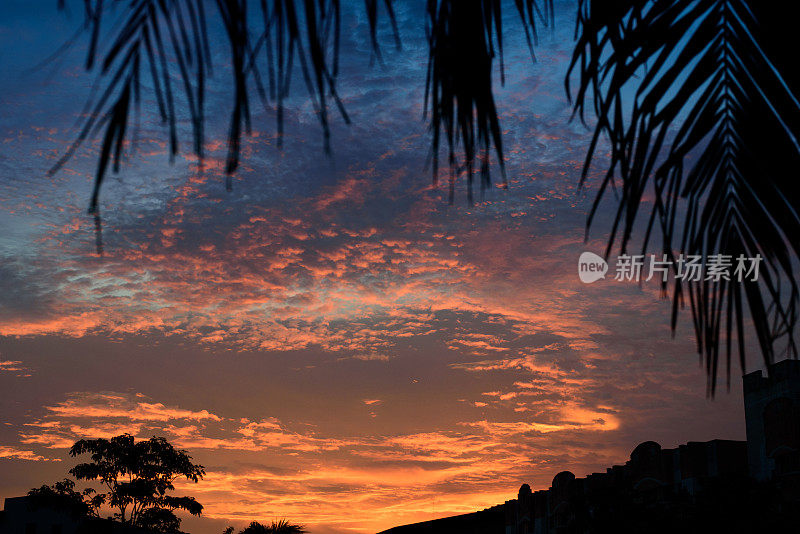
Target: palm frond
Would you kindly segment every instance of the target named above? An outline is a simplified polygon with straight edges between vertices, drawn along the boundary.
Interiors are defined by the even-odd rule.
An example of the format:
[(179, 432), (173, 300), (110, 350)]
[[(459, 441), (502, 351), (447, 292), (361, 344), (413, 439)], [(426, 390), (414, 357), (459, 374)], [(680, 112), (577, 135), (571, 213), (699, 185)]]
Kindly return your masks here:
[(680, 304), (689, 296), (698, 349), (707, 369), (709, 394), (715, 392), (717, 371), (724, 352), (729, 383), (732, 345), (737, 344), (741, 368), (745, 370), (745, 301), (765, 362), (770, 364), (780, 353), (796, 358), (798, 289), (795, 274), (800, 250), (797, 173), (800, 166), (800, 70), (785, 39), (793, 30), (774, 4), (744, 0), (600, 1), (580, 0), (577, 27), (577, 43), (569, 71), (579, 75), (574, 112), (583, 119), (588, 105), (598, 119), (585, 163), (582, 184), (602, 136), (611, 143), (610, 161), (587, 223), (587, 233), (607, 188), (620, 178), (621, 195), (605, 255), (618, 243), (623, 253), (629, 245), (648, 191), (655, 193), (642, 240), (642, 252), (656, 233), (660, 233), (662, 251), (674, 261), (678, 254), (710, 256), (719, 254), (733, 257), (763, 257), (759, 280), (685, 281), (675, 278), (671, 286), (673, 303), (672, 326), (675, 330)]
[[(51, 170), (51, 174), (60, 169), (89, 137), (104, 130), (89, 212), (95, 215), (99, 230), (99, 192), (109, 167), (118, 172), (123, 159), (132, 108), (138, 108), (141, 98), (143, 76), (150, 76), (160, 117), (168, 125), (170, 154), (174, 156), (178, 152), (177, 121), (171, 63), (177, 65), (193, 127), (194, 152), (202, 156), (204, 82), (209, 58), (202, 0), (135, 0), (127, 3), (120, 28), (109, 41), (110, 45), (102, 54), (97, 50), (105, 6), (102, 0), (85, 0), (85, 27), (91, 35), (86, 62), (86, 69), (92, 69), (99, 59), (100, 77), (105, 86), (98, 97), (88, 102), (81, 121), (79, 135)], [(98, 252), (101, 247), (98, 230)]]
[[(84, 12), (83, 30), (89, 35), (86, 70), (99, 69), (100, 96), (87, 102), (76, 138), (50, 172), (57, 172), (92, 135), (104, 130), (89, 212), (95, 215), (99, 253), (100, 247), (99, 193), (109, 167), (118, 172), (124, 155), (132, 110), (139, 110), (143, 87), (152, 86), (152, 97), (167, 128), (171, 158), (179, 152), (177, 125), (181, 105), (187, 108), (193, 131), (193, 152), (202, 160), (203, 153), (205, 88), (211, 69), (211, 49), (216, 43), (210, 43), (204, 0), (129, 0), (123, 1), (83, 0)], [(253, 13), (246, 0), (216, 0), (214, 15), (219, 17), (225, 29), (231, 58), (232, 100), (226, 167), (227, 187), (231, 186), (230, 175), (238, 169), (242, 136), (251, 129), (251, 88), (255, 90), (266, 107), (275, 102), (277, 111), (278, 146), (282, 145), (284, 126), (285, 100), (289, 95), (296, 60), (322, 128), (326, 153), (330, 150), (329, 102), (333, 101), (346, 123), (349, 118), (336, 90), (341, 22), (341, 0), (259, 0), (260, 21), (249, 20)], [(377, 29), (379, 12), (384, 11), (391, 22), (397, 46), (400, 42), (392, 0), (384, 0), (380, 11), (377, 0), (365, 0), (374, 54), (380, 56)], [(123, 22), (104, 34), (104, 21), (121, 13)], [(176, 78), (183, 88), (184, 98), (176, 98), (174, 84)], [(266, 83), (259, 66), (266, 63)], [(58, 7), (65, 10), (66, 2), (60, 1)]]
[[(439, 151), (443, 136), (447, 145), (447, 158), (450, 168), (450, 202), (454, 197), (455, 177), (463, 171), (468, 179), (468, 201), (473, 202), (472, 181), (476, 160), (480, 161), (481, 187), (490, 186), (490, 148), (494, 147), (504, 186), (506, 181), (501, 132), (493, 90), (493, 63), (496, 56), (500, 60), (501, 82), (504, 75), (502, 33), (502, 0), (427, 0), (427, 31), (429, 48), (425, 100), (425, 109), (429, 116), (432, 139), (433, 174), (436, 181), (439, 173)], [(529, 42), (536, 36), (537, 17), (542, 24), (552, 23), (553, 0), (543, 0), (541, 9), (535, 0), (515, 0), (516, 5)], [(456, 153), (459, 145), (463, 153), (459, 163)]]
[[(378, 0), (365, 0), (365, 8), (370, 27), (370, 37), (372, 45), (373, 53), (378, 57), (379, 61), (382, 61), (380, 46), (377, 33), (379, 8)], [(391, 25), (394, 37), (396, 47), (399, 51), (402, 47), (399, 34), (399, 30), (392, 2), (392, 0), (384, 0), (383, 4)]]
[[(286, 519), (272, 520), (269, 524), (263, 524), (254, 520), (245, 528), (238, 533), (240, 534), (303, 534), (307, 532), (303, 525), (291, 523)], [(233, 533), (233, 526), (225, 530), (225, 534)]]

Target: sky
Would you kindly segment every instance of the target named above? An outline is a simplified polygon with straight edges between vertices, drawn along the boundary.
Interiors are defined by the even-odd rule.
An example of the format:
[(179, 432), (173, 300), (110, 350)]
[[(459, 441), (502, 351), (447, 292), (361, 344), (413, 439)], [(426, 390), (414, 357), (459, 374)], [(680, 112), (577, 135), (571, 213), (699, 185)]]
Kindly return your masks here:
[(587, 241), (584, 224), (602, 171), (602, 155), (583, 190), (577, 187), (591, 131), (572, 116), (563, 84), (572, 48), (574, 3), (557, 3), (556, 30), (542, 33), (533, 64), (511, 8), (506, 11), (506, 84), (496, 88), (510, 188), (490, 188), (469, 205), (463, 180), (457, 184), (454, 204), (430, 179), (430, 134), (423, 116), (426, 52), (422, 1), (403, 2), (396, 8), (404, 49), (396, 51), (386, 22), (378, 30), (385, 45), (383, 65), (370, 59), (368, 25), (359, 3), (345, 3), (339, 91), (353, 124), (333, 114), (331, 156), (324, 155), (321, 131), (297, 77), (287, 111), (285, 147), (277, 149), (274, 109), (254, 106), (254, 133), (244, 142), (242, 166), (226, 192), (223, 170), (229, 102), (225, 49), (214, 51), (215, 74), (209, 83), (205, 169), (188, 152), (188, 118), (180, 120), (181, 153), (172, 164), (153, 100), (144, 98), (137, 142), (118, 175), (110, 176), (101, 193), (104, 255), (95, 254), (93, 219), (86, 214), (99, 147), (91, 141), (53, 177), (46, 173), (77, 135), (75, 126), (95, 78), (83, 69), (86, 39), (52, 61), (33, 69), (69, 38), (83, 19), (76, 3), (68, 13), (57, 13), (53, 3), (11, 1), (0, 6), (0, 471), (0, 498), (21, 495), (32, 487), (60, 480), (75, 462), (66, 452), (76, 439), (130, 433), (139, 438), (163, 435), (207, 467), (203, 481), (177, 487), (205, 505), (203, 517), (184, 519), (183, 530), (202, 534), (284, 516), (316, 533), (368, 533), (396, 525), (480, 509), (514, 497), (522, 482), (543, 489), (564, 469), (581, 476), (626, 461), (636, 444), (652, 439), (669, 448), (688, 441), (744, 438), (740, 374), (734, 365), (730, 389), (709, 400), (685, 309), (674, 338), (669, 329), (670, 306), (652, 285), (606, 279), (587, 286), (576, 275), (581, 251), (603, 252), (614, 199), (605, 200)]

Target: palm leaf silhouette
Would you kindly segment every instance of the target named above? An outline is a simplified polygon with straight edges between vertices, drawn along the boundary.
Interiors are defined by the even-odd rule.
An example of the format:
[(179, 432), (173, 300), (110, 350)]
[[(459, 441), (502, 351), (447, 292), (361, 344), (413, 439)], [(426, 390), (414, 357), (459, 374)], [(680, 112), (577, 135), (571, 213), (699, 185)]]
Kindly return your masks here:
[[(506, 181), (500, 125), (493, 94), (493, 59), (499, 56), (501, 78), (503, 74), (502, 0), (427, 0), (427, 28), (429, 51), (425, 99), (426, 112), (429, 113), (432, 133), (433, 174), (434, 180), (438, 179), (439, 150), (442, 136), (446, 140), (451, 174), (449, 182), (451, 203), (453, 201), (455, 177), (464, 170), (468, 181), (468, 201), (473, 202), (472, 179), (476, 160), (480, 161), (481, 186), (486, 188), (490, 183), (490, 147), (494, 147), (504, 186)], [(537, 23), (553, 26), (553, 0), (544, 0), (541, 7), (533, 0), (516, 0), (515, 4), (529, 44), (537, 38)], [(462, 146), (461, 164), (456, 157), (456, 148)]]
[[(130, 132), (131, 112), (140, 107), (143, 91), (152, 84), (152, 95), (167, 130), (171, 157), (178, 153), (177, 107), (185, 104), (192, 123), (193, 153), (203, 159), (205, 83), (212, 70), (210, 49), (214, 46), (207, 30), (207, 17), (213, 15), (222, 20), (230, 53), (232, 100), (226, 167), (228, 189), (231, 185), (230, 175), (238, 169), (242, 136), (250, 132), (253, 91), (265, 107), (275, 106), (279, 147), (282, 143), (286, 99), (289, 95), (296, 62), (322, 129), (325, 151), (330, 152), (330, 127), (329, 106), (332, 101), (346, 123), (350, 120), (336, 90), (341, 26), (341, 0), (252, 0), (215, 0), (215, 9), (207, 16), (204, 0), (129, 0), (123, 1), (83, 0), (85, 17), (83, 29), (90, 35), (85, 69), (92, 70), (100, 62), (98, 82), (103, 91), (87, 103), (77, 138), (49, 172), (56, 173), (88, 138), (103, 131), (97, 172), (89, 212), (95, 215), (99, 249), (101, 253), (99, 205), (99, 193), (108, 169), (119, 172)], [(501, 0), (428, 0), (429, 65), (426, 90), (434, 158), (434, 176), (438, 176), (438, 155), (442, 132), (450, 150), (448, 160), (455, 175), (466, 166), (470, 184), (477, 153), (482, 150), (483, 185), (489, 184), (489, 147), (494, 146), (502, 170), (503, 160), (499, 123), (492, 93), (492, 63), (497, 54), (502, 59)], [(553, 25), (553, 0), (514, 0), (531, 48), (537, 37), (537, 24)], [(388, 16), (398, 48), (400, 38), (392, 0), (364, 0), (373, 55), (382, 61), (377, 29), (380, 16)], [(123, 11), (123, 22), (103, 37), (103, 21)], [(176, 98), (174, 81), (179, 80), (185, 98)], [(461, 164), (456, 161), (455, 151), (460, 144), (464, 153)], [(252, 3), (257, 5), (261, 16), (253, 19)]]
[(757, 282), (735, 279), (713, 283), (706, 280), (685, 282), (676, 278), (671, 286), (673, 303), (672, 324), (674, 332), (679, 308), (686, 295), (690, 301), (698, 349), (707, 369), (709, 394), (714, 393), (719, 362), (724, 351), (729, 385), (732, 345), (737, 343), (741, 368), (745, 369), (744, 330), (745, 302), (749, 309), (763, 357), (770, 364), (780, 352), (796, 358), (795, 330), (797, 323), (798, 290), (794, 272), (797, 264), (800, 224), (796, 173), (800, 162), (800, 106), (798, 102), (800, 70), (784, 40), (794, 29), (775, 4), (732, 0), (698, 0), (595, 2), (583, 0), (579, 4), (577, 42), (570, 69), (579, 75), (574, 111), (582, 117), (588, 105), (598, 118), (584, 168), (584, 181), (600, 138), (605, 135), (611, 144), (610, 161), (587, 223), (587, 232), (605, 193), (617, 175), (621, 181), (621, 194), (606, 254), (616, 242), (624, 253), (629, 245), (648, 191), (655, 193), (642, 240), (642, 252), (656, 234), (660, 234), (662, 252), (675, 261), (677, 253), (700, 255), (760, 256), (764, 259)]
[[(795, 181), (791, 175), (800, 163), (798, 90), (800, 73), (784, 40), (793, 31), (789, 18), (772, 4), (733, 0), (621, 0), (613, 2), (579, 0), (576, 44), (570, 71), (579, 75), (574, 112), (583, 118), (588, 108), (598, 119), (584, 167), (583, 182), (602, 136), (610, 140), (611, 160), (587, 222), (587, 231), (615, 175), (621, 180), (621, 195), (606, 253), (616, 244), (627, 251), (647, 191), (652, 191), (655, 199), (644, 224), (643, 252), (651, 239), (660, 238), (663, 253), (675, 261), (680, 254), (764, 257), (759, 283), (731, 280), (718, 283), (672, 281), (672, 329), (684, 300), (690, 301), (698, 348), (708, 370), (709, 390), (713, 394), (722, 350), (729, 374), (734, 343), (744, 368), (745, 316), (748, 308), (765, 361), (772, 362), (780, 352), (795, 357), (798, 293), (794, 272), (798, 259), (796, 232), (800, 228)], [(108, 168), (118, 172), (125, 150), (131, 113), (139, 107), (145, 87), (152, 86), (153, 97), (167, 130), (171, 155), (178, 153), (176, 106), (185, 105), (192, 122), (193, 151), (202, 159), (205, 83), (211, 70), (210, 43), (203, 0), (83, 0), (89, 43), (86, 68), (99, 70), (103, 90), (89, 103), (77, 138), (53, 169), (57, 170), (87, 138), (102, 131), (102, 141), (90, 211), (95, 217), (100, 252), (99, 192)], [(224, 24), (230, 53), (232, 100), (226, 168), (228, 176), (238, 168), (242, 135), (250, 131), (253, 91), (265, 106), (275, 105), (279, 145), (284, 127), (284, 103), (290, 92), (293, 72), (299, 69), (321, 126), (326, 152), (329, 148), (331, 101), (346, 122), (350, 121), (336, 90), (341, 22), (341, 0), (251, 0), (259, 9), (249, 9), (247, 0), (216, 0), (214, 13)], [(488, 185), (492, 149), (505, 181), (501, 132), (493, 92), (494, 60), (503, 79), (502, 0), (426, 0), (428, 52), (425, 108), (431, 130), (434, 180), (438, 175), (440, 145), (447, 144), (451, 202), (456, 177), (465, 173), (471, 202), (473, 170), (479, 166), (482, 186)], [(554, 26), (553, 0), (514, 0), (532, 54), (540, 26)], [(392, 1), (364, 0), (374, 58), (383, 61), (376, 29), (381, 16), (388, 16), (398, 47), (399, 35)], [(101, 22), (106, 10), (125, 10), (125, 19), (109, 38), (102, 38)]]
[[(129, 0), (125, 1), (83, 0), (85, 17), (83, 29), (90, 35), (85, 69), (92, 70), (100, 62), (98, 83), (103, 88), (98, 97), (87, 102), (77, 138), (49, 172), (57, 172), (87, 139), (103, 130), (100, 154), (89, 211), (97, 216), (99, 193), (110, 163), (117, 173), (124, 154), (133, 104), (138, 110), (145, 85), (143, 79), (152, 83), (152, 93), (160, 115), (167, 128), (171, 156), (178, 154), (177, 105), (185, 104), (193, 125), (193, 152), (202, 159), (205, 91), (206, 81), (211, 72), (211, 52), (212, 44), (207, 28), (206, 2), (202, 0)], [(251, 91), (253, 87), (265, 106), (276, 103), (279, 146), (282, 141), (285, 99), (289, 94), (293, 69), (297, 61), (322, 129), (327, 152), (330, 138), (328, 103), (334, 101), (345, 121), (349, 119), (336, 91), (341, 20), (340, 0), (257, 0), (261, 20), (249, 21), (248, 0), (216, 0), (213, 13), (223, 22), (230, 54), (232, 99), (226, 171), (230, 175), (239, 167), (241, 136), (251, 130)], [(374, 52), (380, 54), (376, 30), (379, 9), (376, 0), (366, 0)], [(122, 11), (124, 20), (103, 39), (102, 21)], [(395, 39), (399, 43), (391, 0), (384, 0), (383, 6), (395, 29)], [(175, 97), (174, 79), (180, 81), (185, 97), (180, 101)], [(267, 76), (261, 74), (261, 63), (266, 65)]]
[(104, 129), (103, 136), (89, 212), (95, 215), (98, 253), (102, 251), (100, 236), (99, 193), (110, 164), (115, 172), (119, 172), (129, 128), (132, 106), (138, 110), (141, 100), (142, 78), (149, 75), (160, 118), (167, 124), (171, 158), (178, 152), (177, 119), (172, 78), (173, 63), (177, 65), (192, 123), (195, 153), (202, 157), (204, 83), (209, 66), (209, 50), (203, 3), (195, 0), (133, 0), (127, 3), (123, 22), (101, 56), (98, 46), (103, 16), (108, 6), (101, 0), (84, 0), (85, 12), (84, 28), (91, 34), (86, 63), (87, 70), (92, 69), (99, 58), (101, 63), (99, 70), (105, 85), (99, 96), (87, 102), (77, 138), (50, 171), (51, 175), (60, 169), (89, 137)]

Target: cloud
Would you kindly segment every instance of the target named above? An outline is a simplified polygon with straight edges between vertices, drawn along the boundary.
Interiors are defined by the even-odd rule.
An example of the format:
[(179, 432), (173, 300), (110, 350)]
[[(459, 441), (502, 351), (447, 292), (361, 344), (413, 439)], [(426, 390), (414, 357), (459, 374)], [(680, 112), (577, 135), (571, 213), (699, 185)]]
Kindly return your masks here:
[(58, 458), (49, 458), (39, 455), (32, 451), (9, 446), (0, 446), (0, 458), (13, 459), (29, 461), (54, 462), (59, 462), (62, 460)]
[(13, 374), (18, 377), (31, 377), (31, 370), (24, 366), (22, 361), (16, 361), (0, 361), (0, 373), (8, 373)]
[(205, 410), (194, 411), (177, 408), (168, 408), (164, 404), (144, 402), (141, 397), (109, 393), (96, 393), (84, 392), (71, 394), (69, 399), (55, 405), (45, 407), (53, 418), (85, 418), (94, 419), (117, 418), (127, 419), (133, 422), (150, 421), (167, 421), (176, 419), (193, 420), (199, 421), (206, 420), (220, 421), (219, 417)]
[(26, 429), (20, 433), (20, 442), (27, 444), (35, 444), (49, 448), (67, 448), (80, 438), (108, 438), (125, 433), (141, 436), (145, 430), (153, 429), (160, 423), (185, 422), (222, 421), (219, 417), (205, 410), (195, 411), (172, 407), (168, 407), (161, 403), (148, 402), (144, 396), (101, 392), (78, 392), (69, 394), (67, 399), (54, 405), (44, 407), (45, 414), (41, 419), (25, 423)]

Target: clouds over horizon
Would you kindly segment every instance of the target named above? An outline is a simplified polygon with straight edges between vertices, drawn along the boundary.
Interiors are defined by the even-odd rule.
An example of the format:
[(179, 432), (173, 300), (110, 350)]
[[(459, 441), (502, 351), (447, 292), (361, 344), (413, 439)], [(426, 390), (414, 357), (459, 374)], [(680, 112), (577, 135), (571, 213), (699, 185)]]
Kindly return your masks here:
[[(62, 461), (67, 448), (77, 439), (106, 437), (128, 432), (141, 439), (161, 434), (180, 448), (187, 448), (196, 459), (208, 466), (208, 477), (198, 486), (182, 484), (179, 489), (193, 492), (206, 506), (206, 516), (234, 520), (288, 513), (314, 525), (332, 521), (342, 527), (351, 522), (360, 528), (376, 528), (389, 525), (393, 517), (411, 517), (427, 511), (428, 500), (437, 498), (462, 510), (484, 506), (516, 484), (522, 473), (563, 462), (567, 453), (551, 449), (552, 444), (578, 435), (583, 431), (603, 431), (616, 429), (615, 424), (599, 424), (577, 415), (568, 405), (558, 414), (543, 416), (547, 423), (524, 422), (500, 423), (481, 419), (459, 423), (455, 428), (394, 435), (326, 436), (302, 424), (287, 424), (272, 416), (255, 421), (244, 418), (226, 417), (204, 410), (190, 410), (157, 402), (139, 394), (75, 392), (53, 406), (45, 406), (41, 418), (25, 423), (19, 439), (26, 447), (43, 451), (0, 449), (0, 457), (34, 461)], [(383, 511), (371, 520), (345, 517), (344, 512), (358, 502), (370, 503)], [(617, 455), (615, 450), (595, 450), (571, 459), (588, 465), (601, 459), (611, 460)], [(330, 508), (319, 508), (319, 498), (331, 504)], [(396, 500), (404, 492), (410, 498), (406, 503)], [(262, 465), (266, 457), (272, 466)]]

